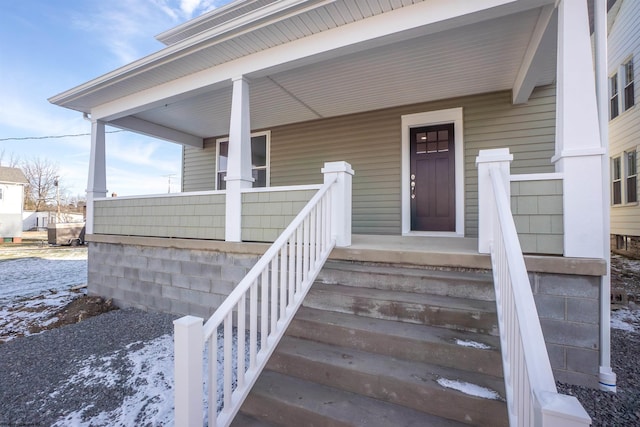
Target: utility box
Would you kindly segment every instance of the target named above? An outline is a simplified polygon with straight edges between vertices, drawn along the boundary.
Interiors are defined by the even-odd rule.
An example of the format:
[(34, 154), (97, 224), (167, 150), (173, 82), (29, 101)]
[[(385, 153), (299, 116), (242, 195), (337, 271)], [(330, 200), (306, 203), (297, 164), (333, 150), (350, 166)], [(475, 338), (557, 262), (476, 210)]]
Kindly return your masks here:
[(68, 245), (75, 246), (84, 244), (85, 232), (85, 223), (57, 223), (51, 224), (48, 225), (48, 243), (54, 245)]

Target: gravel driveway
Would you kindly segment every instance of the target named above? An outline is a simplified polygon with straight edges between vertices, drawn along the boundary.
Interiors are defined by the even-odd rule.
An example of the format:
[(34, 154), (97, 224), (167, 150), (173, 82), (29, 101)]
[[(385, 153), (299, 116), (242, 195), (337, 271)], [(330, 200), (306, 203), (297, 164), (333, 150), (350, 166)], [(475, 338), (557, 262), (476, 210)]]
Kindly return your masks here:
[(98, 382), (69, 383), (69, 379), (73, 377), (88, 359), (109, 358), (110, 371), (118, 373), (113, 378), (126, 378), (132, 367), (126, 356), (133, 348), (163, 335), (172, 333), (174, 316), (165, 314), (151, 313), (133, 309), (113, 311), (72, 325), (66, 326), (37, 335), (20, 338), (0, 345), (0, 426), (31, 425), (50, 425), (73, 412), (88, 407), (92, 408), (84, 414), (88, 416), (110, 411), (120, 406), (125, 398), (135, 392), (130, 385), (121, 381), (105, 386), (112, 378), (103, 378), (102, 384)]

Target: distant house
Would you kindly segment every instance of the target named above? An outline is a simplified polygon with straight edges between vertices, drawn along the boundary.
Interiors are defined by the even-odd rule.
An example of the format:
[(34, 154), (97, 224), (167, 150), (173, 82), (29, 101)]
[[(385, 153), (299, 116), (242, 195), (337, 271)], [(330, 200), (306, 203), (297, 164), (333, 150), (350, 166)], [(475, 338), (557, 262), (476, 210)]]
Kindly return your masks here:
[(0, 238), (2, 242), (20, 242), (22, 235), (23, 206), (24, 198), (24, 187), (28, 182), (22, 170), (18, 168), (6, 167), (0, 167)]
[(635, 82), (640, 79), (640, 68), (637, 64), (640, 53), (640, 2), (627, 0), (618, 0), (615, 7), (609, 12), (610, 18), (608, 57), (609, 85), (609, 128), (611, 171), (611, 244), (613, 250), (640, 257), (640, 208), (638, 190), (638, 147), (640, 143), (640, 111), (638, 107), (638, 92), (635, 88)]

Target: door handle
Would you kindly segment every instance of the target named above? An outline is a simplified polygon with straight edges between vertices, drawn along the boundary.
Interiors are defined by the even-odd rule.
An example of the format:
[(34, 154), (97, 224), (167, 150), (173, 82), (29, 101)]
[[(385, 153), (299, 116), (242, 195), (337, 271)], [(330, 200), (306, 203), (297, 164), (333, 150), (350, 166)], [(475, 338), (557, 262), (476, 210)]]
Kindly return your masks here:
[(411, 189), (411, 199), (415, 199), (415, 188), (416, 184), (415, 181), (411, 181), (411, 185), (410, 183)]

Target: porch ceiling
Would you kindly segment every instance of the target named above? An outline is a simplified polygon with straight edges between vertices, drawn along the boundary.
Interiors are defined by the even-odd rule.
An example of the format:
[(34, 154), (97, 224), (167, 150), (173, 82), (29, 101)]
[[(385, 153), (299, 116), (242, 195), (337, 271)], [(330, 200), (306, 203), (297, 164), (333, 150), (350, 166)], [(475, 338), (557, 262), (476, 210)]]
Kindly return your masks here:
[[(512, 88), (540, 13), (540, 8), (513, 15), (366, 50), (293, 69), (256, 77), (251, 80), (251, 128), (259, 129), (320, 118), (349, 114), (401, 105), (501, 90), (508, 90)], [(201, 137), (221, 136), (228, 133), (231, 92), (231, 86), (135, 114), (139, 118)], [(555, 45), (552, 51), (543, 53), (547, 60), (537, 78), (537, 85), (548, 84), (555, 80)]]

